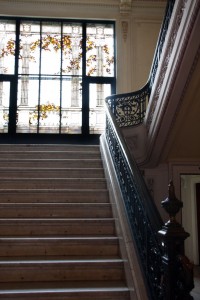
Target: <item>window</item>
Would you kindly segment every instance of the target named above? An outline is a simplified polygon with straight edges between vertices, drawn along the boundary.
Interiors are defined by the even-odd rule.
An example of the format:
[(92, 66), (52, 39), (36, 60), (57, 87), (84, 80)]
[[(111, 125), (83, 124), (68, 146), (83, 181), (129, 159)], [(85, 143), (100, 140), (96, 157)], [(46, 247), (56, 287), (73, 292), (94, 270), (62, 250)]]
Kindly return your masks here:
[[(0, 132), (33, 133), (78, 134), (100, 134), (104, 129), (104, 101), (105, 97), (115, 92), (115, 28), (113, 22), (102, 22), (59, 20), (19, 19), (0, 19)], [(8, 92), (10, 85), (12, 86)]]

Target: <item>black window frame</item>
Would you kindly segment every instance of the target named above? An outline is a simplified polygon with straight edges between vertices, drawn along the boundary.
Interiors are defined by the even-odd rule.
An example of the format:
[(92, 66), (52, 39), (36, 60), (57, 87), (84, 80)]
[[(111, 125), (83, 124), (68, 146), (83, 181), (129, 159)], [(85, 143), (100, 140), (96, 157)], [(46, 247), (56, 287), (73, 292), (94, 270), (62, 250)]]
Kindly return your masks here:
[[(28, 139), (35, 136), (40, 137), (38, 140), (43, 141), (52, 139), (54, 137), (55, 141), (60, 140), (58, 137), (59, 135), (62, 140), (68, 140), (72, 141), (78, 137), (80, 138), (80, 134), (53, 134), (49, 133), (45, 134), (39, 133), (16, 133), (16, 122), (17, 100), (17, 96), (19, 73), (19, 53), (20, 39), (19, 41), (20, 33), (20, 23), (26, 21), (50, 22), (71, 23), (78, 23), (82, 24), (83, 32), (83, 40), (82, 77), (82, 87), (83, 91), (82, 96), (82, 132), (81, 137), (84, 141), (85, 138), (90, 136), (92, 140), (97, 138), (98, 140), (99, 135), (89, 133), (89, 83), (103, 84), (107, 83), (111, 85), (111, 94), (116, 94), (116, 30), (115, 21), (109, 20), (101, 20), (79, 19), (57, 18), (49, 18), (27, 17), (23, 17), (1, 16), (0, 19), (10, 20), (14, 20), (16, 23), (16, 29), (15, 52), (15, 61), (14, 74), (9, 75), (4, 75), (0, 74), (0, 81), (10, 81), (11, 85), (10, 104), (10, 109), (9, 113), (10, 119), (8, 133), (0, 133), (1, 141), (3, 136), (12, 141), (12, 138), (14, 138), (16, 142), (20, 137), (25, 136), (21, 139)], [(114, 77), (108, 76), (109, 77), (87, 76), (86, 73), (86, 24), (112, 24), (114, 29)]]

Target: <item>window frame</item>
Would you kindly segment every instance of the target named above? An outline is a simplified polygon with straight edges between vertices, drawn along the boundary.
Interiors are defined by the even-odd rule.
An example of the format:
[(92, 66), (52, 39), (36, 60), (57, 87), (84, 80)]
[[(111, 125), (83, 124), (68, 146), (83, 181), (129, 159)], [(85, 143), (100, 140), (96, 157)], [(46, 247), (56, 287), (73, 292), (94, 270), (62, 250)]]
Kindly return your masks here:
[[(0, 81), (10, 81), (12, 87), (12, 91), (10, 97), (10, 107), (11, 105), (9, 116), (10, 116), (10, 120), (8, 128), (8, 133), (17, 135), (16, 130), (16, 122), (17, 100), (17, 95), (19, 75), (19, 65), (20, 43), (20, 23), (25, 21), (29, 22), (31, 21), (44, 22), (59, 22), (60, 24), (67, 23), (78, 23), (82, 24), (83, 35), (82, 33), (83, 42), (82, 71), (82, 127), (82, 131), (81, 135), (86, 136), (90, 134), (89, 129), (89, 86), (91, 83), (102, 84), (111, 84), (111, 94), (116, 94), (116, 40), (115, 21), (105, 20), (94, 20), (86, 19), (82, 20), (80, 19), (42, 18), (32, 17), (34, 18), (26, 17), (17, 17), (1, 16), (0, 20), (14, 20), (16, 23), (16, 29), (15, 52), (15, 59), (14, 74), (4, 75), (0, 74)], [(114, 34), (114, 76), (88, 76), (86, 73), (86, 28), (87, 24), (110, 24), (113, 26)], [(61, 126), (58, 134), (66, 135), (63, 133), (61, 133)], [(31, 135), (36, 133), (25, 133)], [(37, 134), (39, 133), (41, 135), (37, 129)]]

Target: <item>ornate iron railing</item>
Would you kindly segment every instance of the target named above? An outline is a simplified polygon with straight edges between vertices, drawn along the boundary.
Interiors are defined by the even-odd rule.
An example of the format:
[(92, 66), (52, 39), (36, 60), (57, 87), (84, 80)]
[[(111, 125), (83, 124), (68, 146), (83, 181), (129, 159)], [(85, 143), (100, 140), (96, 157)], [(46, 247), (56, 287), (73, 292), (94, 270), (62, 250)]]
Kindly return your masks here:
[(163, 223), (155, 205), (148, 191), (143, 178), (135, 162), (131, 156), (127, 147), (123, 140), (119, 127), (117, 125), (116, 121), (109, 108), (107, 106), (106, 129), (106, 137), (120, 186), (125, 204), (127, 215), (135, 242), (142, 267), (145, 277), (147, 280), (147, 286), (149, 286), (150, 299), (155, 300), (163, 299), (161, 291), (162, 271), (162, 260), (161, 245), (158, 239), (157, 233), (162, 227)]
[(189, 295), (194, 286), (193, 281), (193, 268), (192, 264), (184, 254), (184, 240), (189, 236), (175, 219), (175, 216), (182, 205), (180, 201), (176, 199), (174, 191), (173, 184), (169, 184), (169, 197), (161, 203), (170, 217), (168, 222), (164, 224), (162, 220), (155, 204), (148, 190), (142, 175), (124, 140), (121, 132), (120, 127), (132, 126), (142, 123), (145, 115), (147, 105), (157, 70), (161, 52), (175, 1), (171, 0), (168, 4), (164, 21), (158, 43), (150, 76), (146, 85), (139, 91), (133, 93), (114, 95), (106, 98), (106, 126), (105, 135), (115, 169), (122, 194), (125, 207), (133, 238), (144, 277), (149, 295), (149, 300), (163, 300), (194, 299)]
[(149, 99), (150, 91), (149, 87), (149, 83), (147, 83), (142, 89), (138, 91), (125, 94), (112, 95), (106, 98), (106, 101), (111, 109), (114, 115), (119, 126), (120, 127), (125, 127), (134, 125), (138, 125), (142, 123), (145, 116), (146, 108)]
[(138, 125), (142, 123), (144, 119), (148, 102), (150, 97), (152, 87), (154, 82), (164, 43), (169, 24), (173, 9), (175, 0), (168, 0), (168, 3), (166, 7), (165, 15), (163, 23), (160, 32), (156, 49), (151, 69), (148, 81), (143, 88), (137, 91), (129, 93), (120, 94), (112, 95), (106, 98), (106, 101), (110, 107), (113, 114), (114, 114), (119, 127), (126, 127)]

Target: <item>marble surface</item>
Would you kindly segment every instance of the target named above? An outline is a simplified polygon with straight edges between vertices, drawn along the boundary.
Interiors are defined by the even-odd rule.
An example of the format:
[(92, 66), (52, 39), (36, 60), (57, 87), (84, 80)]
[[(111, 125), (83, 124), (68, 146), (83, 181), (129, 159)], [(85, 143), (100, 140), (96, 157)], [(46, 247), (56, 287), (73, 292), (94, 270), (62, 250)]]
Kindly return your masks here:
[(195, 288), (192, 290), (191, 295), (192, 296), (194, 300), (200, 300), (200, 266), (195, 266), (194, 269), (194, 280)]

